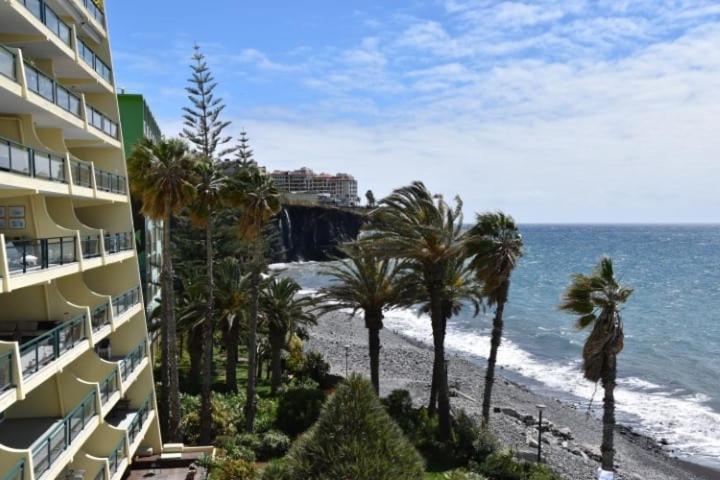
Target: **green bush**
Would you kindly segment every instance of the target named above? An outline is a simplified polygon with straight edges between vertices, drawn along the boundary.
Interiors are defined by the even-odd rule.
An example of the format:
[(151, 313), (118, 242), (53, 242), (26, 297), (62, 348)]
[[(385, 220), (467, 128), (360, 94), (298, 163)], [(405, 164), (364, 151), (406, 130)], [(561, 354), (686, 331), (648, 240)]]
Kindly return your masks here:
[(293, 374), (296, 379), (309, 379), (314, 381), (324, 388), (328, 387), (329, 381), (329, 375), (330, 367), (319, 352), (307, 352), (293, 355), (287, 360), (286, 367), (288, 372)]
[(240, 459), (235, 459), (225, 458), (215, 462), (210, 478), (213, 480), (255, 480), (258, 475), (257, 469), (253, 463)]
[(273, 429), (275, 424), (277, 412), (278, 401), (274, 398), (260, 398), (257, 403), (257, 412), (255, 420), (254, 431), (260, 433), (266, 432)]
[(325, 394), (320, 390), (315, 387), (307, 387), (303, 385), (290, 385), (281, 392), (277, 407), (277, 412), (276, 425), (278, 429), (290, 436), (295, 436), (305, 431), (317, 420), (325, 398)]
[(563, 479), (543, 465), (525, 462), (520, 462), (515, 459), (511, 452), (507, 451), (500, 451), (489, 456), (478, 468), (479, 472), (486, 475), (494, 480), (561, 480)]
[(279, 461), (270, 462), (267, 466), (263, 472), (262, 480), (292, 480), (289, 476), (290, 474), (285, 464), (282, 460), (277, 460)]
[[(211, 400), (212, 410), (212, 431), (214, 436), (234, 436), (238, 431), (236, 424), (241, 423), (243, 416), (244, 394), (226, 394), (213, 392)], [(195, 444), (199, 441), (200, 425), (199, 413), (201, 400), (199, 395), (191, 395), (182, 393), (181, 398), (181, 421), (180, 425), (186, 442), (190, 444)]]
[(257, 459), (254, 450), (238, 442), (236, 438), (224, 436), (216, 437), (215, 445), (224, 451), (224, 456), (230, 459), (241, 459), (249, 462), (253, 462)]
[[(290, 446), (290, 440), (285, 434), (275, 431), (270, 431), (253, 435), (248, 433), (238, 435), (234, 440), (234, 449), (249, 451), (252, 453), (252, 460), (266, 461), (270, 459), (280, 457), (286, 453)], [(224, 447), (228, 451), (232, 451), (232, 448)]]
[(424, 465), (421, 457), (403, 435), (401, 430), (392, 420), (378, 400), (369, 382), (354, 374), (339, 387), (335, 395), (327, 402), (317, 423), (293, 445), (284, 462), (285, 471), (281, 471), (279, 478), (283, 480), (335, 480), (342, 479), (365, 480), (421, 480), (424, 475)]
[(410, 394), (403, 390), (394, 390), (383, 402), (388, 412), (415, 446), (431, 464), (448, 468), (466, 466), (472, 461), (480, 464), (491, 453), (495, 450), (495, 441), (489, 433), (480, 429), (474, 421), (461, 410), (453, 419), (451, 426), (452, 430), (450, 442), (442, 442), (437, 438), (438, 428), (438, 422), (437, 417), (430, 416), (426, 408), (413, 408)]

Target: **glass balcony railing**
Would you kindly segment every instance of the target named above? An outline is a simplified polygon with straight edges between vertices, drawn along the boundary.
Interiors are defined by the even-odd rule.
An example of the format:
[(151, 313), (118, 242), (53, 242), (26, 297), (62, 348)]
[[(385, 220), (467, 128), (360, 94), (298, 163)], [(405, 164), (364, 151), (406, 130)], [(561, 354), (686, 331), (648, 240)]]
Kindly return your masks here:
[(125, 177), (95, 168), (95, 173), (97, 189), (102, 191), (120, 194), (126, 194), (126, 182)]
[(111, 323), (110, 318), (108, 304), (104, 303), (94, 308), (91, 313), (91, 322), (93, 331), (97, 331), (108, 325)]
[(106, 480), (106, 472), (104, 467), (101, 467), (100, 469), (94, 478), (94, 480)]
[(111, 454), (108, 459), (109, 465), (110, 474), (111, 478), (117, 473), (121, 463), (127, 456), (126, 451), (125, 438), (121, 438)]
[(0, 74), (1, 74), (17, 82), (16, 67), (16, 58), (15, 54), (0, 44)]
[(120, 360), (120, 371), (121, 375), (124, 380), (134, 371), (146, 356), (146, 348), (147, 342), (144, 338), (140, 343), (127, 354), (124, 358)]
[(2, 138), (0, 138), (0, 170), (1, 170), (25, 176), (63, 183), (67, 182), (65, 171), (65, 158), (46, 152), (28, 147), (13, 141)]
[(113, 298), (112, 302), (113, 308), (113, 312), (116, 317), (121, 315), (135, 306), (141, 303), (140, 287), (135, 287)]
[(76, 159), (71, 159), (71, 171), (73, 184), (79, 186), (89, 188), (93, 188), (92, 179), (92, 166), (89, 164)]
[(83, 0), (84, 7), (89, 13), (91, 17), (98, 21), (101, 25), (105, 26), (105, 19), (103, 11), (91, 0)]
[(25, 460), (23, 459), (18, 462), (3, 478), (3, 480), (24, 480), (25, 474)]
[(101, 131), (114, 138), (118, 139), (118, 124), (102, 113), (93, 107), (87, 105), (88, 121), (92, 126)]
[(5, 391), (14, 386), (13, 373), (13, 365), (12, 363), (13, 355), (11, 351), (0, 354), (0, 393)]
[(77, 237), (72, 237), (59, 237), (40, 239), (6, 241), (6, 253), (9, 269), (11, 275), (22, 274), (32, 271), (78, 262), (77, 253)]
[(89, 235), (81, 238), (81, 248), (83, 255), (84, 259), (96, 258), (101, 256), (101, 239), (100, 235)]
[(123, 251), (132, 250), (134, 246), (134, 236), (132, 232), (121, 232), (123, 233), (107, 234), (105, 236), (105, 250), (107, 254), (117, 253)]
[(139, 434), (149, 415), (149, 414), (153, 407), (152, 399), (154, 394), (150, 393), (137, 412), (136, 415), (130, 423), (128, 430), (128, 435), (130, 444), (134, 443), (135, 440)]
[(75, 409), (68, 414), (60, 423), (32, 446), (32, 456), (34, 468), (35, 478), (39, 478), (51, 468), (53, 464), (65, 450), (69, 447), (82, 431), (90, 420), (97, 414), (96, 401), (96, 391), (92, 390)]
[(114, 370), (100, 382), (100, 398), (102, 403), (105, 404), (110, 398), (113, 394), (119, 390), (119, 384), (117, 370)]
[(56, 80), (45, 74), (36, 68), (26, 63), (24, 66), (26, 76), (27, 86), (30, 90), (62, 108), (62, 109), (71, 113), (77, 117), (81, 118), (81, 101), (80, 97), (74, 94), (68, 89), (59, 84)]
[(112, 84), (112, 71), (108, 65), (83, 41), (79, 39), (79, 43), (78, 47), (80, 56), (87, 65), (89, 66), (104, 79), (108, 82)]
[(60, 17), (46, 4), (44, 0), (20, 0), (21, 3), (39, 20), (45, 25), (67, 45), (71, 47), (72, 39), (72, 30), (70, 26), (60, 19)]
[(85, 331), (85, 315), (80, 315), (72, 320), (62, 323), (56, 327), (29, 341), (20, 345), (21, 364), (23, 377), (29, 377), (54, 361), (88, 337)]

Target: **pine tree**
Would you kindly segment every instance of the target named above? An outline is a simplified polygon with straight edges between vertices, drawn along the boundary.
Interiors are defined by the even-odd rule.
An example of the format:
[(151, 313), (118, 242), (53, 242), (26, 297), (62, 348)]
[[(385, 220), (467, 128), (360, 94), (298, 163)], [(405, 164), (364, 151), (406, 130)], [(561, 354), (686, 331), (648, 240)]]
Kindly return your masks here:
[(203, 324), (202, 383), (201, 393), (202, 399), (200, 417), (200, 441), (204, 444), (210, 443), (212, 420), (211, 391), (212, 369), (214, 303), (213, 246), (214, 216), (223, 196), (225, 183), (224, 174), (217, 164), (217, 159), (232, 153), (232, 148), (222, 148), (232, 139), (222, 133), (231, 123), (220, 119), (225, 106), (221, 98), (215, 96), (214, 90), (218, 86), (199, 47), (195, 45), (193, 54), (192, 75), (186, 88), (191, 106), (183, 108), (184, 127), (181, 135), (189, 141), (199, 155), (201, 168), (197, 169), (197, 194), (195, 204), (191, 211), (196, 224), (205, 229), (207, 281), (207, 300), (205, 319)]
[(249, 139), (245, 130), (242, 130), (238, 139), (238, 144), (236, 152), (236, 163), (240, 168), (256, 167), (257, 163), (254, 158), (254, 153), (249, 144)]

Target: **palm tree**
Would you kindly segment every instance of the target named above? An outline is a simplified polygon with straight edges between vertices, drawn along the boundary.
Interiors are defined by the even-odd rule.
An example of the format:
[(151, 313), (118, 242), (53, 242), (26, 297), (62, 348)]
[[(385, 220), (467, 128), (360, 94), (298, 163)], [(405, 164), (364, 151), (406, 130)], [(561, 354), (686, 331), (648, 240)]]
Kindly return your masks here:
[(263, 232), (272, 217), (280, 211), (281, 207), (279, 194), (272, 182), (266, 175), (262, 174), (258, 168), (251, 167), (238, 170), (231, 179), (232, 188), (231, 193), (233, 203), (240, 208), (237, 225), (239, 236), (250, 244), (251, 248), (250, 275), (250, 306), (248, 332), (248, 376), (245, 411), (247, 432), (252, 432), (254, 428), (254, 421), (256, 409), (255, 400), (256, 382), (255, 373), (257, 369), (257, 345), (258, 305), (261, 275), (264, 265)]
[(630, 288), (622, 286), (615, 277), (612, 260), (604, 256), (591, 275), (576, 274), (572, 278), (571, 283), (564, 294), (559, 308), (578, 317), (576, 323), (578, 329), (592, 328), (583, 349), (583, 369), (585, 378), (596, 383), (601, 380), (604, 391), (603, 433), (601, 446), (602, 460), (602, 469), (609, 472), (614, 472), (614, 442), (615, 414), (614, 389), (616, 384), (617, 366), (617, 355), (622, 351), (624, 342), (623, 324), (620, 313), (621, 308), (634, 291)]
[[(418, 289), (425, 293), (432, 325), (434, 349), (433, 384), (436, 393), (439, 417), (440, 438), (445, 441), (450, 435), (450, 408), (444, 349), (447, 315), (445, 291), (448, 280), (449, 265), (464, 254), (464, 245), (461, 232), (462, 222), (462, 201), (456, 197), (456, 206), (452, 208), (440, 197), (434, 197), (422, 182), (415, 182), (410, 185), (396, 190), (380, 202), (379, 207), (372, 212), (364, 243), (371, 246), (379, 255), (404, 261), (416, 274)], [(435, 408), (435, 395), (431, 393), (431, 410)]]
[(478, 280), (483, 283), (483, 293), (488, 305), (496, 307), (491, 338), (491, 347), (486, 371), (482, 410), (482, 421), (487, 426), (489, 422), (491, 396), (498, 350), (500, 346), (503, 329), (503, 315), (509, 292), (511, 275), (519, 259), (523, 254), (523, 239), (513, 219), (501, 212), (478, 215), (475, 224), (468, 232), (467, 251), (470, 256), (470, 265), (475, 270)]
[(297, 296), (301, 289), (300, 284), (289, 278), (280, 278), (274, 277), (266, 283), (260, 295), (260, 309), (263, 314), (267, 329), (271, 353), (271, 393), (276, 393), (280, 385), (282, 370), (281, 361), (282, 351), (287, 344), (291, 335), (302, 325), (315, 324), (315, 317), (310, 310), (315, 303), (311, 296)]
[(237, 381), (238, 349), (240, 340), (241, 326), (246, 324), (249, 301), (248, 291), (250, 290), (249, 277), (243, 273), (240, 263), (235, 257), (225, 257), (219, 264), (216, 272), (217, 290), (217, 313), (221, 324), (224, 328), (223, 333), (226, 351), (226, 391), (231, 392), (237, 392)]
[(205, 234), (206, 282), (205, 320), (202, 325), (202, 351), (200, 437), (201, 444), (209, 444), (212, 426), (212, 413), (211, 396), (213, 353), (213, 335), (215, 299), (214, 276), (214, 253), (213, 246), (215, 218), (217, 211), (224, 203), (227, 191), (227, 178), (214, 160), (203, 157), (197, 163), (195, 171), (196, 181), (196, 195), (189, 209), (191, 222), (197, 227), (203, 228)]
[(167, 140), (163, 139), (156, 143), (149, 140), (142, 140), (134, 149), (128, 160), (128, 168), (132, 190), (142, 201), (141, 212), (149, 218), (163, 221), (162, 253), (163, 259), (161, 279), (163, 301), (161, 305), (162, 311), (161, 335), (162, 341), (162, 377), (161, 406), (165, 414), (162, 418), (164, 438), (169, 442), (181, 442), (181, 434), (179, 430), (180, 418), (179, 384), (177, 358), (177, 335), (175, 315), (175, 302), (173, 284), (174, 278), (171, 249), (171, 218), (191, 202), (194, 191), (194, 185), (188, 177), (194, 166), (194, 161), (188, 153), (186, 143), (176, 139)]
[(324, 274), (333, 278), (333, 283), (320, 291), (319, 310), (324, 313), (340, 310), (351, 309), (353, 317), (360, 309), (364, 314), (365, 327), (368, 331), (368, 338), (371, 380), (375, 393), (379, 395), (380, 331), (383, 327), (384, 311), (406, 304), (407, 286), (403, 274), (404, 267), (402, 263), (375, 255), (358, 243), (343, 245), (339, 250), (348, 258), (326, 268)]

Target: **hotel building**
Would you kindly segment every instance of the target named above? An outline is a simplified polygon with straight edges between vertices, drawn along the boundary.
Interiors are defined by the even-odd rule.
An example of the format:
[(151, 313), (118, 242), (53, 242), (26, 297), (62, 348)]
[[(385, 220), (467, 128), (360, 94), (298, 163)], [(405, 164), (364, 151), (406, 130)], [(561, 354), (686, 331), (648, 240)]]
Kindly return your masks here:
[(357, 180), (349, 174), (339, 173), (335, 175), (324, 173), (317, 174), (307, 167), (293, 171), (273, 171), (270, 176), (278, 190), (294, 194), (314, 194), (322, 198), (326, 198), (328, 202), (346, 206), (353, 206), (359, 203), (357, 191)]
[(95, 0), (0, 0), (0, 480), (39, 480), (60, 478), (119, 480), (136, 455), (163, 452), (137, 258), (109, 40), (103, 6)]

